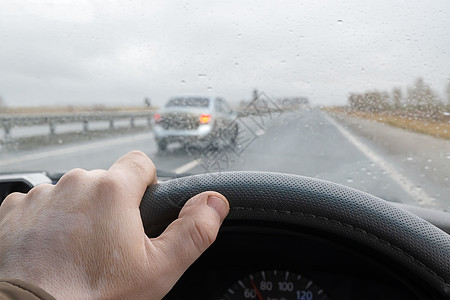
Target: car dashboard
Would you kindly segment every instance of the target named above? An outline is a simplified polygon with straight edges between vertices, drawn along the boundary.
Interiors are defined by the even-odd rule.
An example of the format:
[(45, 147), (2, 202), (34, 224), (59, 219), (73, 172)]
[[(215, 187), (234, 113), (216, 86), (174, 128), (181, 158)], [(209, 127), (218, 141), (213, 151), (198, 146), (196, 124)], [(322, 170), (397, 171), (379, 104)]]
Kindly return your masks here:
[(366, 248), (324, 233), (302, 229), (285, 228), (280, 224), (262, 224), (234, 223), (224, 225), (216, 241), (187, 271), (165, 299), (297, 299), (301, 300), (318, 299), (424, 299), (427, 288), (405, 270)]

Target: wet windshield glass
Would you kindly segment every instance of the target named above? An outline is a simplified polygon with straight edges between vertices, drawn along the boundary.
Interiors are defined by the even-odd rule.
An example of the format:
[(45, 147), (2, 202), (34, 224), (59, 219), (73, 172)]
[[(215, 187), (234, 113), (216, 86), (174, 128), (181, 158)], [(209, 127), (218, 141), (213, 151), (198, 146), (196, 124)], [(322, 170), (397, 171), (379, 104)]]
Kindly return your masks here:
[(7, 1), (0, 2), (0, 172), (50, 171), (63, 172), (76, 167), (88, 169), (107, 168), (119, 157), (128, 151), (136, 149), (143, 151), (154, 161), (161, 178), (203, 173), (230, 171), (264, 171), (290, 173), (332, 181), (365, 191), (387, 200), (440, 209), (450, 209), (450, 107), (449, 1), (386, 1), (366, 2), (356, 1), (115, 1), (107, 4), (93, 1)]

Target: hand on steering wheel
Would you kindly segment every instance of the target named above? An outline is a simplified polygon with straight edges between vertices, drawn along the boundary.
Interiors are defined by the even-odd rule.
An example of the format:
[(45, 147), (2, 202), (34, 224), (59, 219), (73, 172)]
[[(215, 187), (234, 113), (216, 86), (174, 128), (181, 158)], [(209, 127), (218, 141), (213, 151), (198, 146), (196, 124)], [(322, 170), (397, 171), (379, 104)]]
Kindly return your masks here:
[(102, 170), (87, 171), (79, 169), (72, 170), (63, 176), (56, 185), (41, 185), (34, 188), (27, 194), (15, 193), (5, 199), (0, 208), (0, 277), (20, 279), (40, 287), (57, 298), (74, 299), (99, 298), (133, 298), (160, 299), (169, 291), (183, 273), (214, 241), (220, 226), (229, 211), (228, 201), (221, 194), (209, 191), (198, 194), (187, 201), (179, 215), (159, 237), (150, 239), (145, 234), (139, 207), (147, 186), (157, 183), (155, 166), (143, 152), (134, 151), (120, 158), (108, 171)]

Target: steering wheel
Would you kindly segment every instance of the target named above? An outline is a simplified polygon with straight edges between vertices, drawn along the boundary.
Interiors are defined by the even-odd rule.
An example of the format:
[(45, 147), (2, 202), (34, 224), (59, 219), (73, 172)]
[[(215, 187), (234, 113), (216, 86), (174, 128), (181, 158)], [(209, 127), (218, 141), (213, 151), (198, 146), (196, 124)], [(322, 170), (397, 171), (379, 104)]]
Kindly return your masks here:
[(427, 283), (441, 297), (450, 297), (450, 236), (425, 220), (372, 195), (341, 185), (317, 179), (288, 174), (261, 172), (224, 172), (198, 175), (170, 180), (148, 187), (140, 206), (144, 228), (149, 237), (157, 236), (175, 219), (185, 202), (198, 193), (209, 190), (217, 191), (227, 197), (230, 203), (230, 211), (227, 221), (238, 220), (281, 223), (294, 226), (302, 226), (334, 234), (369, 247), (375, 251), (395, 261)]

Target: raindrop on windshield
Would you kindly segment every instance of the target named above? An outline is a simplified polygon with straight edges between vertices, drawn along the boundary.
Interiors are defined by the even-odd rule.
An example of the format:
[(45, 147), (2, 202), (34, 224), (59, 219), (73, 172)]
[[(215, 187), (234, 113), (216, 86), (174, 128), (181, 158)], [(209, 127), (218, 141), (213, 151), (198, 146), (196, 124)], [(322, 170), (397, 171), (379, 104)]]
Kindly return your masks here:
[(181, 80), (182, 85), (183, 84), (186, 84), (186, 81), (185, 80)]
[(344, 21), (340, 19), (338, 20), (337, 21), (338, 24), (342, 24), (343, 22)]

